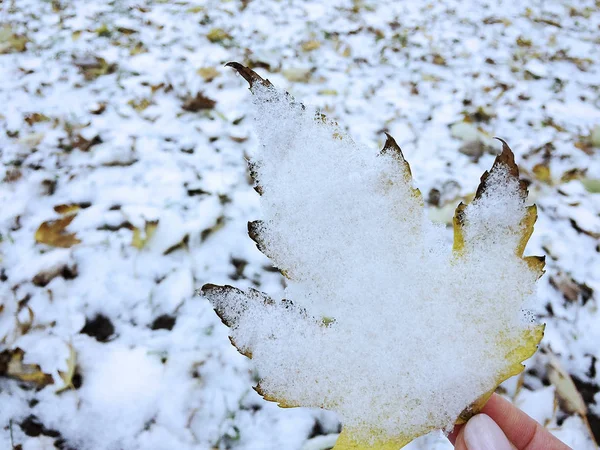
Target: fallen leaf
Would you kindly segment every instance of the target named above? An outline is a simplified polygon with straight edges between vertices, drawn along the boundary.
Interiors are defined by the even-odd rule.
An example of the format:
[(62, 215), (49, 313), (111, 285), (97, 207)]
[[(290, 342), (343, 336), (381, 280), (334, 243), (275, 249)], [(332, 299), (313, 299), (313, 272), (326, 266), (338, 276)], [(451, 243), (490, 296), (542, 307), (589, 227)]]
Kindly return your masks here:
[(446, 66), (447, 65), (446, 60), (443, 56), (437, 53), (433, 55), (433, 57), (432, 62), (437, 65), (444, 66)]
[(49, 117), (43, 114), (39, 113), (29, 113), (31, 114), (26, 114), (24, 121), (30, 126), (32, 126), (37, 123), (50, 121)]
[(129, 52), (131, 56), (134, 56), (145, 53), (148, 53), (148, 49), (146, 45), (142, 42), (138, 41), (131, 47)]
[(66, 215), (73, 214), (77, 212), (82, 208), (79, 204), (60, 204), (53, 207), (54, 211), (62, 215)]
[(24, 353), (19, 347), (13, 350), (6, 350), (0, 353), (0, 375), (2, 375), (17, 379), (25, 382), (29, 382), (41, 387), (55, 383), (51, 375), (43, 373), (38, 364), (27, 364), (23, 363)]
[(213, 109), (217, 102), (205, 96), (199, 91), (194, 97), (190, 97), (184, 100), (182, 107), (185, 110), (191, 112), (197, 112), (202, 110)]
[(583, 169), (574, 168), (567, 171), (562, 174), (561, 179), (561, 183), (567, 183), (574, 180), (581, 180), (583, 184), (583, 180), (585, 177), (586, 171), (587, 170)]
[(136, 248), (140, 250), (144, 248), (148, 242), (152, 237), (156, 231), (158, 227), (158, 220), (153, 221), (146, 221), (145, 226), (143, 231), (136, 227), (133, 228), (133, 233), (131, 245)]
[(194, 14), (195, 13), (199, 13), (205, 11), (205, 7), (200, 5), (196, 5), (196, 6), (191, 7), (186, 10), (186, 13), (190, 13)]
[(32, 283), (37, 286), (44, 287), (50, 283), (54, 278), (61, 277), (65, 279), (74, 279), (78, 274), (77, 266), (75, 263), (59, 262), (59, 263), (52, 265), (41, 270), (32, 278)]
[(105, 37), (110, 38), (112, 34), (112, 33), (107, 24), (105, 23), (98, 27), (95, 31), (95, 33), (100, 37)]
[(306, 52), (309, 52), (320, 48), (321, 44), (320, 41), (316, 40), (310, 40), (302, 43), (301, 46), (302, 50)]
[(551, 174), (549, 166), (545, 163), (540, 163), (535, 165), (532, 169), (532, 171), (538, 181), (551, 184), (552, 180)]
[(201, 76), (204, 80), (204, 81), (209, 82), (211, 81), (220, 75), (220, 72), (215, 68), (210, 66), (208, 67), (204, 67), (200, 68), (197, 70), (197, 74)]
[[(584, 291), (591, 289), (585, 285), (577, 283), (573, 278), (564, 273), (560, 272), (549, 277), (549, 284), (557, 290), (563, 295), (564, 299), (571, 303), (578, 302), (580, 294), (585, 295)], [(585, 304), (586, 299), (582, 302)]]
[(555, 386), (558, 400), (561, 407), (565, 412), (578, 414), (582, 417), (585, 417), (587, 413), (587, 407), (581, 395), (577, 389), (569, 373), (565, 370), (560, 361), (555, 355), (549, 353), (549, 360), (547, 366), (548, 374), (548, 378), (551, 384)]
[(220, 28), (213, 28), (208, 32), (206, 36), (208, 40), (214, 43), (220, 43), (231, 39), (231, 36), (224, 30)]
[(38, 228), (35, 234), (35, 238), (36, 242), (56, 247), (68, 248), (81, 242), (76, 236), (75, 233), (69, 233), (64, 229), (72, 222), (76, 215), (72, 214), (62, 218), (43, 222)]
[(202, 230), (201, 235), (201, 241), (205, 241), (210, 236), (214, 233), (222, 228), (225, 224), (225, 217), (223, 216), (219, 216), (213, 226), (204, 230)]
[(108, 63), (104, 58), (92, 55), (84, 55), (86, 56), (73, 57), (73, 64), (78, 67), (86, 80), (91, 81), (101, 76), (112, 74), (117, 71), (117, 64), (113, 63)]
[(22, 178), (22, 172), (17, 168), (8, 168), (6, 172), (3, 182), (8, 183), (16, 182), (17, 181)]
[(19, 34), (14, 32), (11, 25), (3, 25), (0, 29), (0, 54), (18, 53), (25, 52), (27, 48), (27, 44), (31, 41), (25, 35)]
[(76, 367), (77, 355), (73, 346), (69, 343), (69, 356), (67, 360), (67, 371), (58, 371), (58, 373), (64, 384), (64, 385), (57, 390), (56, 395), (71, 388), (74, 388), (73, 383), (73, 378), (75, 374)]
[(152, 103), (151, 99), (145, 98), (143, 98), (139, 100), (133, 99), (130, 100), (126, 103), (130, 106), (136, 111), (139, 112), (137, 113), (142, 112), (149, 107)]

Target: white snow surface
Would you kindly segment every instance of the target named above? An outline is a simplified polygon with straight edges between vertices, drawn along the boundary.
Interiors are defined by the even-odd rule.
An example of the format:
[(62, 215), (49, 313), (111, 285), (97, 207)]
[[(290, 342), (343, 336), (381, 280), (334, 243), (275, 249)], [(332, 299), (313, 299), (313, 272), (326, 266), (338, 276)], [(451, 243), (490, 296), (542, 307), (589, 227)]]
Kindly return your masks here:
[[(529, 202), (538, 203), (539, 219), (525, 254), (546, 255), (547, 274), (541, 279), (533, 313), (547, 325), (541, 350), (555, 353), (580, 388), (598, 433), (600, 263), (599, 232), (600, 196), (579, 179), (600, 180), (600, 151), (591, 144), (600, 123), (598, 30), (600, 13), (594, 0), (397, 2), (393, 1), (179, 1), (100, 0), (92, 2), (8, 0), (0, 6), (0, 355), (21, 347), (28, 363), (37, 364), (56, 381), (42, 389), (0, 375), (0, 448), (107, 450), (215, 449), (288, 450), (328, 448), (340, 427), (335, 415), (316, 409), (282, 409), (261, 399), (252, 389), (257, 377), (253, 363), (236, 352), (207, 300), (193, 293), (206, 282), (256, 288), (281, 299), (283, 281), (246, 235), (246, 222), (260, 218), (258, 199), (249, 182), (245, 158), (258, 144), (251, 130), (249, 95), (245, 82), (223, 65), (230, 60), (242, 62), (307, 104), (319, 107), (353, 137), (358, 146), (376, 154), (389, 130), (397, 139), (430, 208), (444, 223), (454, 206), (474, 192), (482, 172), (490, 166), (497, 148), (488, 149), (492, 136), (504, 137), (513, 149), (523, 177), (531, 181)], [(500, 389), (575, 449), (594, 448), (584, 421), (550, 401), (551, 392), (542, 352), (528, 362), (528, 368), (518, 383), (510, 379)], [(79, 203), (81, 209), (67, 229), (82, 242), (64, 250), (35, 242), (34, 234), (42, 222), (59, 218), (54, 206)], [(77, 388), (58, 392), (71, 349), (76, 353)], [(444, 436), (429, 435), (412, 443), (406, 449), (451, 449)], [(159, 226), (142, 249), (132, 246), (133, 229), (157, 221)], [(108, 319), (110, 335), (97, 337), (82, 333), (98, 317)], [(200, 92), (217, 103), (195, 112), (181, 107)], [(27, 38), (25, 52), (12, 51), (20, 37)], [(444, 241), (451, 244), (451, 228), (441, 228)], [(550, 169), (547, 179), (535, 175), (541, 166)], [(32, 415), (44, 428), (32, 434)]]

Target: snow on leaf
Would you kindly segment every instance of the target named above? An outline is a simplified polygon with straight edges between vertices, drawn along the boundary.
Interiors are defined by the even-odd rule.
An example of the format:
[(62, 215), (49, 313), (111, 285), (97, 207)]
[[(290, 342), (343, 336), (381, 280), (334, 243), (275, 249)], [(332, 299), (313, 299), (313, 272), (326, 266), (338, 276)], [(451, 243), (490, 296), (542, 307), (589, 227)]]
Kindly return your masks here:
[(158, 227), (158, 220), (152, 221), (146, 221), (144, 228), (144, 231), (136, 227), (133, 228), (133, 232), (131, 245), (139, 250), (143, 249), (155, 233)]
[(2, 375), (18, 379), (22, 381), (33, 383), (41, 387), (43, 387), (54, 382), (51, 375), (43, 373), (38, 364), (25, 364), (23, 361), (25, 354), (22, 349), (17, 348), (13, 350), (7, 350), (1, 353), (0, 354), (0, 376)]
[(261, 148), (251, 159), (250, 169), (259, 189), (263, 218), (248, 224), (249, 235), (288, 279), (284, 300), (277, 301), (256, 290), (245, 292), (230, 286), (204, 285), (203, 292), (230, 331), (232, 342), (241, 353), (252, 358), (260, 377), (257, 393), (283, 407), (301, 406), (325, 408), (338, 412), (345, 426), (334, 449), (395, 449), (434, 429), (449, 430), (480, 410), (499, 383), (523, 370), (522, 362), (536, 351), (545, 327), (534, 324), (524, 311), (535, 294), (535, 281), (543, 274), (544, 258), (522, 257), (537, 216), (536, 206), (526, 206), (527, 191), (512, 152), (505, 142), (491, 169), (484, 173), (472, 202), (458, 205), (454, 218), (454, 242), (452, 251), (445, 245), (443, 227), (431, 223), (424, 214), (421, 193), (412, 186), (411, 171), (398, 145), (389, 135), (381, 153), (361, 148), (335, 123), (319, 113), (315, 114), (248, 68), (230, 63), (249, 83), (253, 96), (255, 128)]
[(27, 48), (27, 44), (31, 41), (24, 35), (18, 34), (14, 32), (11, 25), (3, 25), (0, 29), (0, 54), (17, 53), (24, 52)]

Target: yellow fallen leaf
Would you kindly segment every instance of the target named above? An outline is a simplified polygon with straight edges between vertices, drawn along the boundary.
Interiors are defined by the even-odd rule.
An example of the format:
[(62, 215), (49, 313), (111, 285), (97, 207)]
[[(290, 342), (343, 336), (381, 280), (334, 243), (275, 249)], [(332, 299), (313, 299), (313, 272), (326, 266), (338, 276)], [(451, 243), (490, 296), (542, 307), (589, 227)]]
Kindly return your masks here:
[(68, 225), (72, 222), (76, 215), (72, 214), (61, 218), (43, 222), (38, 228), (35, 234), (35, 238), (36, 242), (56, 247), (68, 248), (81, 242), (76, 236), (75, 233), (69, 233), (65, 231)]
[(11, 25), (5, 25), (0, 28), (0, 54), (16, 53), (25, 52), (28, 44), (30, 42), (28, 38), (24, 35), (19, 34), (14, 32)]
[(543, 163), (540, 163), (535, 165), (532, 170), (536, 178), (540, 181), (546, 183), (551, 183), (552, 179), (550, 169), (548, 165)]
[(153, 102), (149, 99), (147, 98), (143, 98), (138, 100), (136, 99), (132, 99), (127, 102), (128, 105), (132, 107), (135, 111), (140, 112), (142, 112), (149, 107), (152, 103)]
[(197, 74), (201, 76), (206, 82), (209, 82), (216, 78), (220, 73), (216, 68), (212, 67), (208, 66), (210, 67), (204, 67), (200, 68), (197, 70)]
[(13, 350), (8, 350), (0, 354), (0, 363), (3, 357), (7, 357), (8, 361), (5, 367), (4, 373), (2, 373), (2, 366), (0, 365), (0, 375), (4, 375), (24, 381), (33, 383), (40, 387), (43, 387), (54, 382), (51, 375), (43, 373), (38, 365), (34, 364), (27, 364), (23, 363), (24, 353), (22, 349), (17, 348)]
[(136, 248), (141, 250), (145, 247), (148, 242), (152, 237), (156, 231), (158, 227), (158, 220), (154, 221), (146, 221), (145, 226), (143, 231), (136, 227), (133, 228), (133, 233), (131, 245)]
[(231, 36), (224, 30), (220, 28), (213, 28), (208, 32), (206, 36), (209, 41), (214, 43), (218, 43), (231, 39)]
[(320, 41), (316, 40), (311, 40), (303, 43), (302, 43), (301, 47), (303, 51), (308, 52), (318, 49), (321, 45)]

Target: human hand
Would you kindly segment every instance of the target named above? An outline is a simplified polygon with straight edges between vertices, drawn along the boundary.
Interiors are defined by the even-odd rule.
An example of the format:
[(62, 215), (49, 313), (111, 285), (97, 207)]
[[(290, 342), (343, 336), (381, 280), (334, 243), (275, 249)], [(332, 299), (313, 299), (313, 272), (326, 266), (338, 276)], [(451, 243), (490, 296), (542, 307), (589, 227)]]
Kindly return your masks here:
[(511, 403), (494, 393), (481, 412), (474, 416), (464, 425), (457, 426), (448, 438), (455, 446), (455, 450), (572, 450), (568, 446), (561, 442), (541, 425)]

